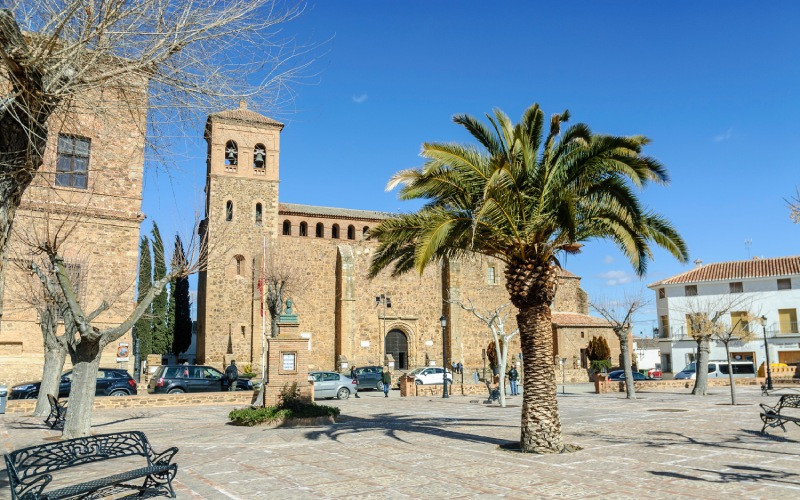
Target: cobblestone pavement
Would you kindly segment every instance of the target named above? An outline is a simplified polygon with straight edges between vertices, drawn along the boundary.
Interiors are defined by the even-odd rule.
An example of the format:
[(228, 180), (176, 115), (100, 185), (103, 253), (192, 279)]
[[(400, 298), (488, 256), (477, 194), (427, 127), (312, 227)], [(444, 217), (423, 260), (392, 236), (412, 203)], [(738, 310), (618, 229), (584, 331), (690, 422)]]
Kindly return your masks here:
[[(703, 497), (800, 498), (800, 427), (771, 431), (771, 437), (761, 437), (758, 401), (775, 402), (776, 396), (762, 397), (757, 389), (740, 389), (740, 406), (728, 406), (728, 389), (722, 388), (702, 399), (683, 393), (642, 393), (637, 401), (627, 401), (619, 394), (596, 395), (578, 391), (558, 396), (566, 442), (584, 447), (582, 451), (560, 455), (536, 456), (501, 450), (497, 445), (517, 439), (521, 397), (510, 397), (509, 408), (482, 405), (475, 397), (431, 398), (401, 398), (395, 390), (387, 400), (378, 392), (363, 392), (360, 399), (329, 402), (342, 408), (341, 422), (328, 427), (277, 429), (235, 427), (226, 424), (227, 407), (148, 408), (143, 410), (107, 410), (95, 412), (93, 431), (98, 433), (134, 429), (144, 430), (156, 451), (178, 445), (176, 484), (179, 498), (393, 498), (505, 496), (515, 498), (539, 497), (694, 498)], [(29, 415), (0, 415), (0, 442), (4, 451), (41, 443), (58, 436)], [(0, 497), (9, 498), (6, 471), (1, 471)]]

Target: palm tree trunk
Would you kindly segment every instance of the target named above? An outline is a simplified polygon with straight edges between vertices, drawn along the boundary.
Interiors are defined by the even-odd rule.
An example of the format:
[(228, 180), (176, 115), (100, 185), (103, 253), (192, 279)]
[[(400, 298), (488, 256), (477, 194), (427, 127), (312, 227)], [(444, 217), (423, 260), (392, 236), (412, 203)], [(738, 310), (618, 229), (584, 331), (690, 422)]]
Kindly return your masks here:
[(622, 331), (618, 333), (623, 362), (623, 368), (625, 376), (626, 394), (627, 399), (636, 399), (634, 381), (632, 373), (630, 349), (628, 331)]
[(556, 392), (555, 370), (553, 360), (553, 339), (550, 303), (540, 303), (521, 308), (517, 317), (524, 365), (521, 434), (521, 449), (526, 452), (545, 453), (561, 452), (564, 448)]

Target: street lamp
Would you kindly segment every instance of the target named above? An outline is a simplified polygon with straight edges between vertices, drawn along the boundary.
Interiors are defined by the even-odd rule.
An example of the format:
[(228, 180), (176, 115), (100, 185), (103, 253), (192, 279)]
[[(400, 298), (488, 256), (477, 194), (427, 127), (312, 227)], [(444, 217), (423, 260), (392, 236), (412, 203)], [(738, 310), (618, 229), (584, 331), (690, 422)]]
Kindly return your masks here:
[[(386, 341), (386, 309), (392, 307), (391, 300), (390, 296), (383, 293), (375, 297), (375, 306), (383, 306), (383, 342), (385, 347)], [(398, 365), (399, 368), (399, 360), (395, 360)]]
[(767, 384), (767, 390), (773, 390), (773, 385), (771, 375), (769, 351), (767, 340), (766, 331), (766, 325), (767, 317), (762, 315), (761, 319), (762, 323), (764, 345), (766, 356), (766, 362)]
[(447, 319), (443, 314), (440, 318), (440, 323), (442, 328), (443, 350), (442, 364), (443, 366), (443, 393), (442, 398), (449, 398), (447, 386), (447, 371), (446, 356), (447, 350), (446, 333)]

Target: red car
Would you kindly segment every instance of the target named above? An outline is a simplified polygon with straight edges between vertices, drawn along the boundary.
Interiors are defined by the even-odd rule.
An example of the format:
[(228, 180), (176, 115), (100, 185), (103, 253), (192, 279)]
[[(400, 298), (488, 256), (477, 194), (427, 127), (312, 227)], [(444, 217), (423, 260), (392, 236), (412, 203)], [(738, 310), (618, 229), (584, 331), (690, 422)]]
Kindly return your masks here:
[(662, 379), (662, 370), (659, 364), (656, 367), (648, 370), (647, 373), (648, 378), (652, 379), (656, 379), (658, 380)]

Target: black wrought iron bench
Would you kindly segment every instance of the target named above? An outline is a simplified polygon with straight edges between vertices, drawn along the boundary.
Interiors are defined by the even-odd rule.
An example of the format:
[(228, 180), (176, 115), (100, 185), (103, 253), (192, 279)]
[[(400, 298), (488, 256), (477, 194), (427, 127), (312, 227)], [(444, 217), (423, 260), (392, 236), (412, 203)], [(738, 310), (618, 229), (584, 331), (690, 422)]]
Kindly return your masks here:
[(50, 413), (45, 422), (48, 425), (53, 429), (59, 428), (63, 428), (64, 423), (67, 411), (67, 402), (61, 403), (51, 394), (47, 394), (47, 398), (49, 402), (51, 409)]
[(784, 423), (790, 422), (800, 426), (800, 412), (793, 415), (789, 415), (784, 411), (788, 408), (792, 408), (796, 409), (800, 408), (800, 395), (783, 395), (779, 400), (777, 405), (771, 406), (762, 403), (760, 405), (763, 411), (760, 416), (764, 424), (760, 433), (765, 433), (766, 428), (770, 427), (774, 428), (780, 426), (785, 432), (786, 430)]
[[(125, 495), (121, 498), (145, 498), (157, 496), (176, 497), (171, 482), (177, 472), (177, 465), (170, 462), (179, 449), (174, 447), (156, 455), (143, 432), (129, 431), (74, 439), (34, 446), (10, 452), (5, 457), (13, 500), (79, 498), (97, 498), (110, 495)], [(146, 466), (72, 485), (46, 490), (53, 479), (52, 473), (87, 464), (134, 456), (140, 456), (146, 459)], [(76, 472), (70, 471), (75, 478)], [(130, 484), (135, 481), (142, 484)]]

